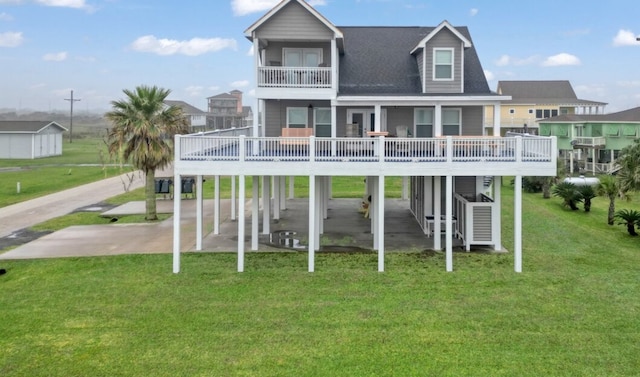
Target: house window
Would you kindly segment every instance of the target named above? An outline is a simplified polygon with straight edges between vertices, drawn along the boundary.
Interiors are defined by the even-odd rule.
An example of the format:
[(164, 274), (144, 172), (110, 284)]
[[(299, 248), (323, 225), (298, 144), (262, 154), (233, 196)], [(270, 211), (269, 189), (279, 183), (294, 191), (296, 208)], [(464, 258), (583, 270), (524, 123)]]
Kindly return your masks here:
[(434, 49), (434, 80), (453, 80), (453, 60), (454, 53), (453, 49)]
[(308, 112), (307, 114), (308, 108), (306, 107), (287, 107), (287, 128), (306, 128), (308, 120)]
[(509, 110), (509, 114), (513, 115), (514, 113), (515, 115), (515, 110), (514, 108), (510, 108)]
[(331, 137), (331, 108), (314, 108), (314, 121), (315, 129), (314, 134), (318, 137)]
[(460, 135), (460, 109), (442, 109), (442, 136), (454, 135)]
[(415, 128), (415, 133), (416, 137), (433, 137), (433, 109), (427, 108), (418, 108), (414, 110)]
[(318, 48), (283, 48), (284, 62), (284, 66), (289, 67), (318, 67), (322, 62), (322, 49)]
[(534, 114), (534, 109), (528, 109), (528, 114)]

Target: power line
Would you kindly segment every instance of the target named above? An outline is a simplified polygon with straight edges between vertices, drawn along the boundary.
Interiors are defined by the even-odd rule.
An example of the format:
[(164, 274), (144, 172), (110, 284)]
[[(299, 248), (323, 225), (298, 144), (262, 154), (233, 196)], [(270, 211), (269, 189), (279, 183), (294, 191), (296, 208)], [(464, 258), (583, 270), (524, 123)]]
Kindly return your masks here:
[(70, 98), (64, 100), (69, 101), (70, 101), (70, 125), (69, 142), (72, 143), (72, 138), (73, 118), (73, 106), (74, 102), (80, 101), (82, 99), (74, 99), (73, 92), (71, 89)]

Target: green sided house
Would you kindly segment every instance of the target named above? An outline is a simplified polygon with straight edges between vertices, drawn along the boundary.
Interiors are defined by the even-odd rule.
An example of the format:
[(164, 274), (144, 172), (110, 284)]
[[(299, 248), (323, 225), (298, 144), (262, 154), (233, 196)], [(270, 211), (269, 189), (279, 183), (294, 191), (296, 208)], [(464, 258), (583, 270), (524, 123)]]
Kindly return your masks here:
[(602, 173), (612, 173), (617, 169), (615, 160), (621, 149), (632, 144), (640, 135), (640, 107), (609, 114), (589, 115), (580, 115), (570, 114), (544, 119), (538, 121), (541, 136), (557, 136), (559, 158), (564, 159), (570, 168), (571, 173), (578, 172), (589, 172), (593, 174)]

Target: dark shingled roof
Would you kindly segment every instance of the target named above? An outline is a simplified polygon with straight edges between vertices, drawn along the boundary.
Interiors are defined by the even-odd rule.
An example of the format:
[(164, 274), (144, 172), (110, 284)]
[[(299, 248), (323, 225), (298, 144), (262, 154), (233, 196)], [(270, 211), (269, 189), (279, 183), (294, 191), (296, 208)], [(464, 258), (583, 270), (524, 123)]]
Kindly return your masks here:
[(200, 115), (200, 114), (204, 115), (206, 113), (205, 112), (183, 101), (175, 100), (165, 100), (164, 103), (168, 106), (176, 106), (181, 108), (185, 114), (192, 115)]
[(49, 121), (0, 121), (0, 133), (37, 133), (41, 131), (47, 127), (51, 125), (58, 128), (63, 131), (67, 131), (67, 129), (55, 122)]
[[(436, 27), (338, 27), (343, 33), (345, 46), (344, 55), (340, 56), (340, 75), (339, 94), (344, 95), (418, 95), (433, 96), (433, 93), (423, 95), (417, 61), (410, 53), (422, 39), (426, 37)], [(478, 94), (493, 94), (490, 90), (475, 48), (465, 49), (464, 62), (464, 73), (465, 79), (463, 95)], [(471, 41), (468, 29), (464, 27), (455, 27), (459, 32)]]
[(578, 99), (569, 81), (565, 80), (532, 80), (530, 81), (499, 81), (497, 88), (498, 95), (499, 94), (512, 96), (512, 100), (503, 102), (503, 104), (548, 104), (571, 105), (606, 105), (606, 103), (594, 101)]
[(634, 108), (614, 113), (606, 114), (578, 114), (580, 115), (573, 114), (569, 114), (548, 118), (544, 120), (540, 120), (539, 123), (549, 123), (566, 122), (577, 123), (581, 122), (602, 123), (616, 122), (621, 123), (640, 123), (640, 107)]

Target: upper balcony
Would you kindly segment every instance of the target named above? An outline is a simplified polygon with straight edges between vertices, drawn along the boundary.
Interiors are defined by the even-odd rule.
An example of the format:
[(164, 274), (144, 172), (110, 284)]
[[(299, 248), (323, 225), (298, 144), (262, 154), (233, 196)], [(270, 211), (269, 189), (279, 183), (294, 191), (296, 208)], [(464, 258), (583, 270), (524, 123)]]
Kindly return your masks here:
[(179, 174), (228, 175), (374, 175), (397, 176), (434, 176), (526, 175), (551, 176), (556, 174), (556, 156), (557, 146), (555, 137), (470, 137), (410, 138), (376, 137), (368, 138), (280, 137), (212, 136), (194, 134), (190, 135), (177, 135), (175, 141), (175, 166)]
[(575, 147), (598, 148), (604, 148), (606, 144), (606, 137), (576, 137), (571, 141), (571, 145)]
[(332, 76), (330, 67), (288, 67), (264, 66), (258, 68), (258, 87), (263, 88), (295, 88), (316, 89), (320, 88), (327, 89), (332, 87)]

